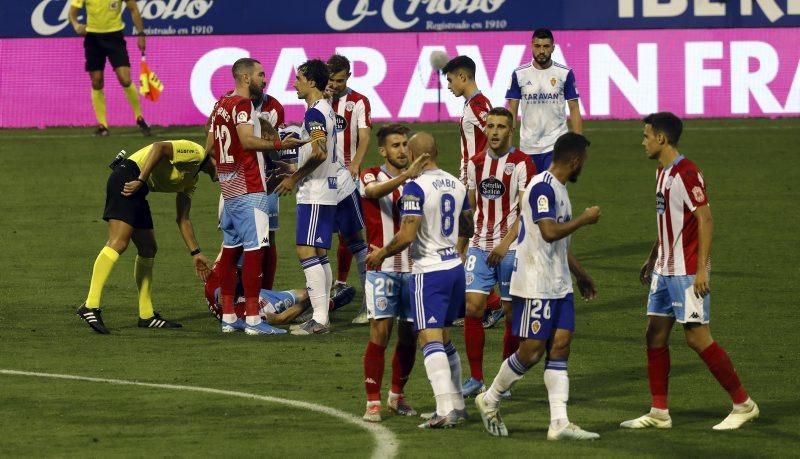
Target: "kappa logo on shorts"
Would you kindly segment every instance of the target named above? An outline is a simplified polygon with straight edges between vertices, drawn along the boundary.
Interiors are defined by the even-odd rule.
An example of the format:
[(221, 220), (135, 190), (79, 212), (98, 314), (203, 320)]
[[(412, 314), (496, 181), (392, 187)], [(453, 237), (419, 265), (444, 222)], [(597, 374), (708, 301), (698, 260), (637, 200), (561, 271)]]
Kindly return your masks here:
[(695, 311), (690, 316), (691, 319), (700, 319), (700, 318), (699, 314)]
[(531, 325), (531, 329), (534, 334), (537, 334), (541, 329), (541, 324), (539, 320), (534, 320)]
[(376, 303), (376, 307), (380, 310), (383, 311), (387, 309), (388, 303), (387, 299), (384, 297), (382, 297), (377, 299)]

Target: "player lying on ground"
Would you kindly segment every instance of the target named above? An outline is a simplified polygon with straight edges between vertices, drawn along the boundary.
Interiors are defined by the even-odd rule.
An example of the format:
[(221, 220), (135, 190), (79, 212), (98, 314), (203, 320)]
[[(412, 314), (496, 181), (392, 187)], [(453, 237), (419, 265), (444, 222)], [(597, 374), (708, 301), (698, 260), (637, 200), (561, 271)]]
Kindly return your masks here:
[(191, 255), (198, 276), (205, 279), (210, 272), (208, 261), (201, 252), (189, 216), (192, 198), (198, 182), (198, 175), (202, 170), (216, 182), (217, 178), (215, 163), (201, 145), (185, 140), (175, 140), (155, 143), (139, 150), (114, 166), (107, 183), (105, 209), (102, 218), (108, 222), (108, 241), (95, 260), (89, 291), (86, 299), (76, 312), (96, 333), (106, 334), (110, 333), (103, 320), (100, 306), (103, 287), (119, 257), (133, 240), (137, 248), (137, 255), (134, 267), (134, 275), (139, 293), (139, 317), (138, 326), (142, 328), (180, 328), (179, 323), (163, 319), (153, 309), (151, 294), (154, 260), (157, 248), (149, 204), (146, 197), (149, 192), (176, 193), (176, 207), (178, 228)]

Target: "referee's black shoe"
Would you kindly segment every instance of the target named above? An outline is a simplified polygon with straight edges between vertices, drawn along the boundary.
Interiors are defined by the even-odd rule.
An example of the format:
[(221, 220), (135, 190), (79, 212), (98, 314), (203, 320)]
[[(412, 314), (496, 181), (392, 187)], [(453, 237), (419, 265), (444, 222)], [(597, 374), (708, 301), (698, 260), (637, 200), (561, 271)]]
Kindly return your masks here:
[(151, 129), (150, 127), (141, 116), (137, 118), (136, 123), (137, 125), (140, 129), (143, 135), (148, 137), (152, 135)]
[(167, 320), (162, 318), (158, 312), (155, 312), (153, 317), (146, 319), (139, 319), (138, 324), (138, 328), (180, 328), (183, 326), (181, 324), (176, 322)]
[(86, 322), (94, 331), (100, 334), (110, 334), (110, 331), (105, 326), (102, 317), (102, 312), (100, 308), (88, 308), (85, 302), (76, 310), (76, 315)]

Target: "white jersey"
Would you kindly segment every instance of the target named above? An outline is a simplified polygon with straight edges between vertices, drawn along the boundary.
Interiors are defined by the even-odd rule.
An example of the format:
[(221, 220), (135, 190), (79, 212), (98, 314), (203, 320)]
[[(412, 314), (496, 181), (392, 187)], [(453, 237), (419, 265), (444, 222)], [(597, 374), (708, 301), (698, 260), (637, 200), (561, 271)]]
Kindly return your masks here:
[(566, 120), (566, 101), (579, 98), (574, 75), (571, 69), (553, 61), (551, 66), (542, 70), (535, 68), (531, 62), (514, 70), (505, 99), (519, 100), (521, 124), (520, 133), (520, 149), (529, 154), (538, 154), (552, 151), (557, 138), (568, 131)]
[(413, 263), (412, 273), (423, 273), (450, 269), (461, 264), (461, 259), (456, 249), (459, 227), (459, 218), (462, 212), (470, 208), (466, 196), (466, 187), (459, 179), (440, 169), (424, 171), (418, 178), (406, 184), (403, 189), (402, 200), (402, 216), (410, 215), (423, 217), (417, 234), (417, 238), (410, 246)]
[(341, 162), (337, 162), (337, 185), (338, 189), (337, 194), (337, 203), (349, 198), (351, 194), (357, 190), (357, 184), (354, 180), (348, 169), (347, 170)]
[(550, 219), (560, 223), (568, 222), (572, 219), (571, 205), (566, 186), (557, 180), (548, 170), (532, 178), (523, 197), (522, 219), (519, 232), (515, 266), (510, 283), (510, 293), (515, 296), (532, 299), (555, 299), (562, 298), (573, 291), (571, 277), (568, 264), (568, 253), (571, 235), (548, 244), (544, 239), (536, 222), (543, 219)]
[[(323, 98), (314, 103), (306, 112), (301, 136), (302, 140), (315, 140), (325, 138), (327, 147), (327, 157), (316, 169), (299, 182), (296, 200), (298, 204), (309, 204), (336, 205), (338, 201), (337, 190), (337, 174), (338, 166), (336, 156), (336, 116), (328, 101)], [(306, 143), (300, 149), (298, 155), (298, 167), (302, 167), (308, 159), (312, 150), (311, 143)]]

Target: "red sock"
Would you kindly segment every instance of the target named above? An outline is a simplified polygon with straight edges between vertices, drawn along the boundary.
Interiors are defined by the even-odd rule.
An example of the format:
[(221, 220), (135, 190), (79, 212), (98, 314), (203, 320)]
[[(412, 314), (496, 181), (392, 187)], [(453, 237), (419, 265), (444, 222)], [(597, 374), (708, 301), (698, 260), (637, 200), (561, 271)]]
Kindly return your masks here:
[(272, 290), (274, 282), (277, 264), (277, 249), (275, 240), (270, 240), (270, 247), (263, 248), (262, 263), (262, 273), (261, 288)]
[(384, 369), (385, 353), (386, 346), (381, 346), (369, 341), (365, 352), (363, 361), (364, 365), (364, 378), (368, 401), (381, 401), (380, 391)]
[(486, 308), (489, 310), (497, 310), (501, 308), (501, 297), (496, 294), (493, 288), (489, 293), (487, 299), (487, 303)]
[(392, 378), (391, 391), (396, 394), (402, 394), (414, 365), (416, 356), (416, 345), (402, 345), (398, 342), (395, 349), (392, 361)]
[(729, 394), (734, 404), (739, 404), (744, 403), (749, 398), (748, 394), (742, 385), (739, 379), (735, 369), (727, 353), (714, 341), (712, 344), (699, 354), (711, 372), (720, 384)]
[(223, 314), (235, 314), (234, 303), (234, 299), (236, 287), (236, 262), (241, 253), (241, 246), (234, 248), (223, 248), (221, 256), (218, 264), (219, 268), (220, 282), (220, 299), (222, 303)]
[(244, 252), (242, 271), (242, 282), (246, 304), (246, 316), (260, 316), (259, 305), (259, 295), (261, 287), (261, 281), (262, 273), (261, 269), (262, 261), (262, 250), (250, 250)]
[(670, 367), (671, 365), (670, 360), (669, 347), (648, 348), (647, 353), (648, 367), (647, 365), (649, 385), (652, 399), (652, 407), (664, 410), (668, 409), (668, 387)]
[(483, 370), (482, 366), (483, 360), (483, 354), (485, 342), (485, 332), (481, 318), (466, 316), (464, 319), (464, 333), (466, 350), (472, 378), (483, 381)]
[(505, 360), (516, 352), (519, 346), (519, 337), (513, 335), (512, 330), (512, 322), (509, 320), (505, 320), (505, 327), (503, 339), (503, 360)]
[(353, 256), (340, 234), (339, 239), (339, 243), (337, 253), (337, 259), (338, 281), (345, 283), (347, 282), (352, 262)]

